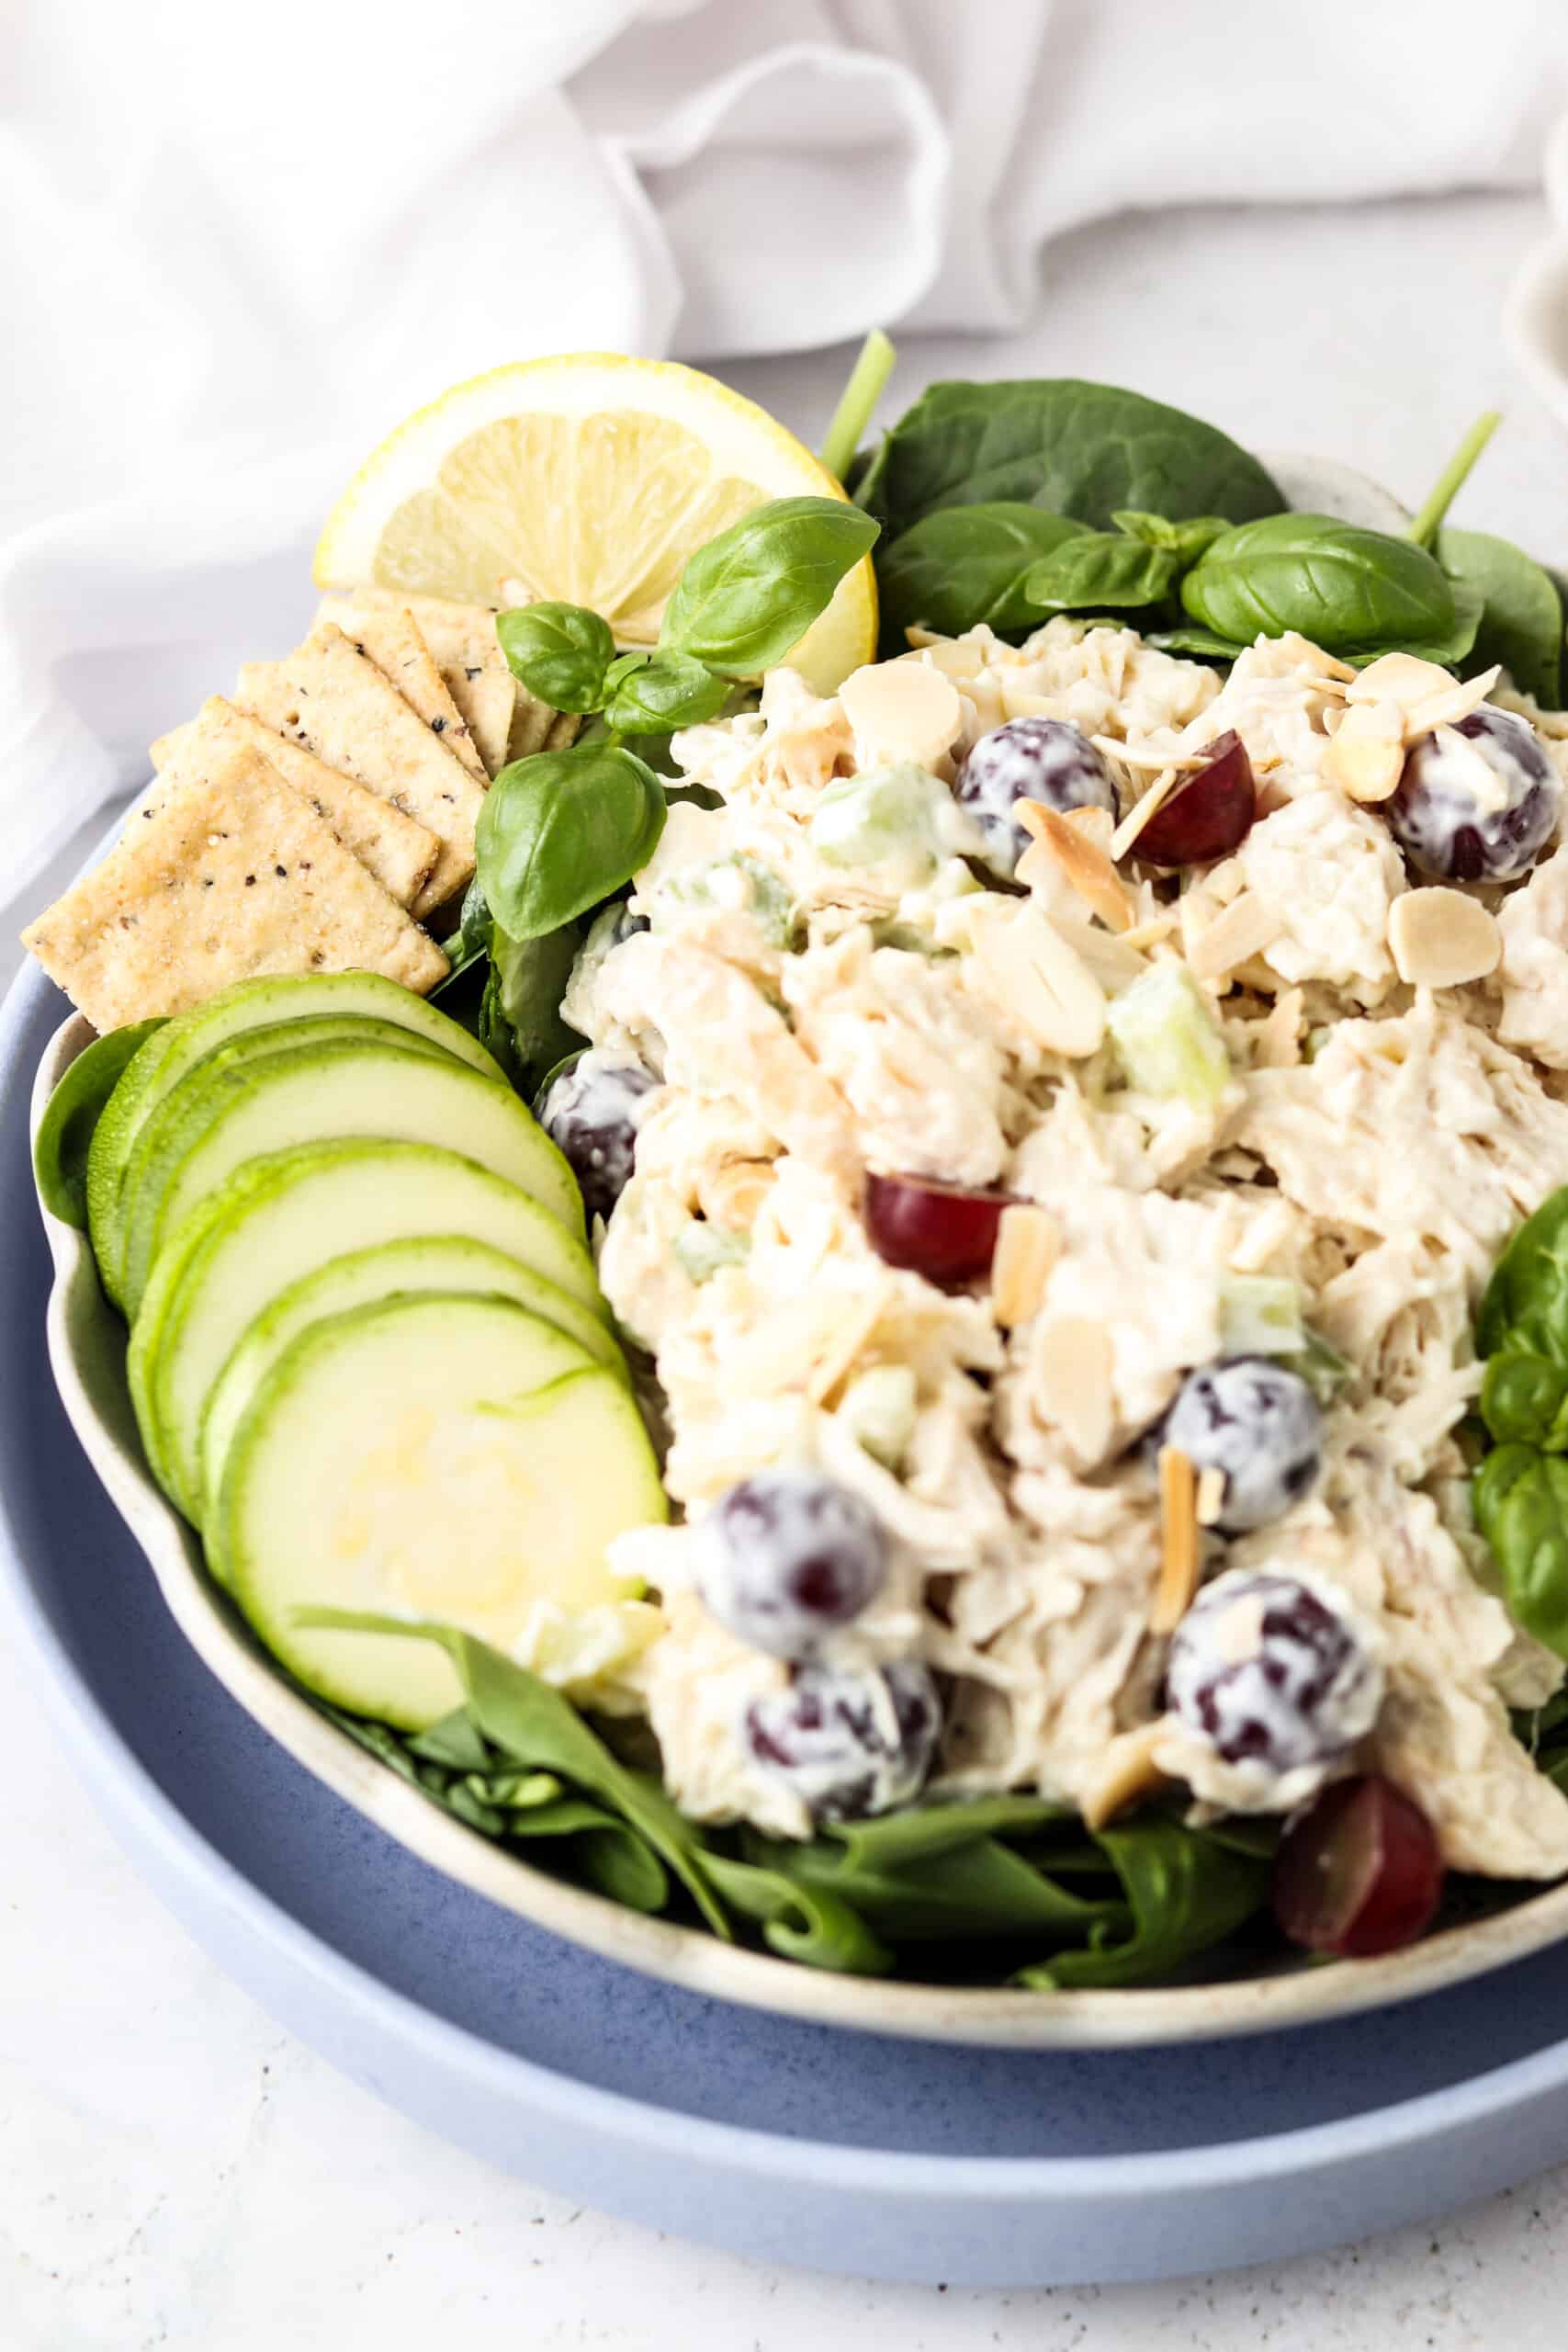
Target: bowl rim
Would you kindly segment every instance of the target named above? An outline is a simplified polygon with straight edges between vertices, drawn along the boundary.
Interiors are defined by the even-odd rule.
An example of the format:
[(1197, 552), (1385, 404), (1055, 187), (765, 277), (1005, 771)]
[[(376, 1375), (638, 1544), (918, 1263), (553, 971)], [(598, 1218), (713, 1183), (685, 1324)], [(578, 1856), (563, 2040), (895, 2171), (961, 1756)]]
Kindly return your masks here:
[[(313, 1776), (430, 1866), (538, 1927), (617, 1963), (696, 1994), (807, 2022), (908, 2039), (1038, 2050), (1132, 2047), (1225, 2039), (1322, 2022), (1409, 1999), (1471, 1979), (1568, 1938), (1568, 1883), (1383, 1957), (1188, 1986), (1049, 1991), (953, 1987), (819, 1971), (717, 1939), (702, 1929), (647, 1917), (542, 1873), (444, 1813), (332, 1724), (275, 1671), (200, 1566), (197, 1541), (153, 1486), (141, 1455), (124, 1388), (121, 1327), (101, 1294), (86, 1238), (39, 1204), (54, 1268), (47, 1317), (48, 1349), (64, 1411), (84, 1451), (147, 1560), (179, 1629), (228, 1692)], [(56, 1079), (95, 1033), (79, 1014), (56, 1028), (32, 1077), (29, 1141)], [(49, 989), (41, 975), (21, 975), (13, 990), (8, 1022), (19, 1024), (30, 996)], [(78, 1683), (78, 1711), (142, 1774)], [(64, 1654), (52, 1643), (57, 1681)]]

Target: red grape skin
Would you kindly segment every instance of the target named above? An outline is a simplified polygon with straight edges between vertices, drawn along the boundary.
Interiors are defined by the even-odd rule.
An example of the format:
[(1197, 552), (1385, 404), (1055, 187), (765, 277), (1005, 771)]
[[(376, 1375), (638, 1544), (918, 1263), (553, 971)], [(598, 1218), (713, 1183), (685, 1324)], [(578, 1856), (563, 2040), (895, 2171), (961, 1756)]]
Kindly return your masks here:
[(1208, 762), (1158, 809), (1136, 838), (1133, 854), (1143, 862), (1166, 868), (1213, 863), (1233, 852), (1249, 833), (1257, 814), (1256, 788), (1248, 754), (1234, 730), (1220, 736), (1207, 747)]
[(1274, 1868), (1273, 1902), (1276, 1917), (1288, 1938), (1309, 1950), (1346, 1957), (1371, 1957), (1415, 1942), (1428, 1926), (1440, 1900), (1445, 1871), (1435, 1831), (1420, 1807), (1385, 1778), (1372, 1773), (1332, 1783), (1292, 1823), (1281, 1840)]
[(873, 1248), (886, 1263), (919, 1273), (940, 1286), (959, 1284), (986, 1276), (991, 1270), (1001, 1215), (1013, 1197), (1002, 1192), (964, 1188), (913, 1174), (873, 1174), (868, 1175), (864, 1209), (865, 1227)]

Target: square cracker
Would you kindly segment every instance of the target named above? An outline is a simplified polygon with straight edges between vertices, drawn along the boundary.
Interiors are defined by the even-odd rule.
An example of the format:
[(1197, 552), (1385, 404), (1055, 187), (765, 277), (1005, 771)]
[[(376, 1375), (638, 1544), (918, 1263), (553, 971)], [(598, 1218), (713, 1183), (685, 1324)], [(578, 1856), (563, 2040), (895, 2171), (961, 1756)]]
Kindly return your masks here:
[(448, 972), (448, 959), (337, 838), (329, 826), (254, 750), (243, 746), (220, 747), (204, 765), (192, 754), (188, 776), (148, 797), (108, 856), (23, 933), (24, 943), (99, 1032), (153, 1016), (186, 1012), (231, 983), (254, 976), (371, 969), (423, 994)]
[(434, 865), (440, 847), (436, 835), (367, 787), (320, 761), (310, 752), (242, 711), (220, 696), (211, 696), (193, 721), (163, 736), (150, 750), (155, 768), (175, 781), (190, 774), (192, 760), (210, 759), (220, 750), (248, 746), (265, 759), (289, 787), (302, 796), (372, 876), (405, 908), (414, 904)]
[(436, 834), (441, 843), (434, 871), (412, 908), (416, 916), (424, 916), (463, 889), (474, 871), (474, 830), (484, 796), (482, 787), (430, 730), (373, 662), (332, 622), (323, 622), (299, 648), (278, 662), (248, 664), (242, 669), (234, 699), (238, 706), (378, 793)]
[(322, 601), (316, 620), (334, 623), (374, 662), (435, 735), (458, 757), (482, 787), (489, 785), (489, 773), (426, 641), (408, 607), (360, 605), (345, 596), (329, 596)]
[[(496, 641), (494, 607), (365, 586), (345, 599), (356, 613), (403, 608), (411, 613), (491, 777), (506, 763), (516, 702), (532, 702), (519, 688)], [(339, 600), (328, 597), (321, 609), (322, 617), (338, 617), (330, 608)]]

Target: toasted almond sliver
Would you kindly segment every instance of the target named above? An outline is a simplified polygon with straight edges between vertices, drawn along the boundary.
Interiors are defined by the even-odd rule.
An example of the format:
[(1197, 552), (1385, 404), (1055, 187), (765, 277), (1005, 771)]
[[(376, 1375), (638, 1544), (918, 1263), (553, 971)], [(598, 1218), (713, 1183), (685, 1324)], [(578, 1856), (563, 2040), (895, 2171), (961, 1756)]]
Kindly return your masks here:
[(1302, 989), (1290, 989), (1278, 998), (1271, 1011), (1260, 1024), (1253, 1040), (1253, 1062), (1256, 1069), (1287, 1069), (1301, 1064), (1301, 1035), (1305, 1000)]
[(1325, 751), (1321, 771), (1325, 780), (1359, 803), (1376, 803), (1389, 798), (1397, 787), (1404, 763), (1403, 720), (1400, 706), (1390, 697), (1348, 704), (1341, 723)]
[(1060, 1429), (1082, 1466), (1091, 1466), (1104, 1457), (1115, 1433), (1111, 1342), (1102, 1322), (1087, 1317), (1055, 1315), (1037, 1319), (1030, 1340), (1029, 1362), (1036, 1404), (1045, 1423)]
[(1406, 741), (1441, 726), (1454, 726), (1483, 703), (1501, 677), (1501, 664), (1496, 664), (1473, 678), (1462, 682), (1445, 678), (1445, 686), (1407, 710), (1404, 730)]
[(1047, 1213), (1032, 1204), (1010, 1204), (1001, 1214), (991, 1274), (992, 1305), (997, 1322), (1005, 1329), (1012, 1329), (1039, 1312), (1049, 1276), (1060, 1254), (1062, 1244), (1059, 1227)]
[(1196, 1516), (1200, 1526), (1205, 1528), (1216, 1526), (1224, 1507), (1225, 1489), (1225, 1474), (1215, 1465), (1209, 1465), (1199, 1475), (1196, 1491)]
[(1348, 686), (1347, 699), (1352, 706), (1391, 700), (1404, 711), (1453, 686), (1452, 675), (1438, 663), (1404, 652), (1391, 652), (1364, 666)]
[(813, 1405), (825, 1406), (848, 1375), (871, 1338), (887, 1303), (887, 1294), (879, 1287), (871, 1295), (853, 1306), (835, 1329), (829, 1342), (807, 1383), (807, 1394)]
[(1154, 1762), (1155, 1752), (1168, 1727), (1164, 1718), (1117, 1735), (1108, 1745), (1100, 1773), (1083, 1796), (1080, 1808), (1086, 1827), (1096, 1830), (1130, 1804), (1163, 1787), (1166, 1778)]
[(1039, 1045), (1071, 1059), (1095, 1053), (1104, 1037), (1106, 995), (1086, 964), (1032, 902), (986, 898), (971, 900), (974, 950), (991, 994)]
[(1502, 937), (1496, 920), (1485, 907), (1464, 892), (1439, 886), (1409, 890), (1394, 900), (1388, 921), (1388, 943), (1399, 978), (1408, 985), (1435, 988), (1461, 985), (1485, 977), (1496, 968), (1502, 954)]
[(1168, 938), (1177, 928), (1179, 921), (1179, 910), (1174, 907), (1160, 911), (1122, 936), (1121, 946), (1142, 951)]
[(1111, 839), (1111, 856), (1118, 861), (1126, 855), (1139, 836), (1182, 779), (1185, 768), (1171, 764), (1164, 769), (1119, 825)]
[(1124, 933), (1132, 928), (1135, 911), (1134, 898), (1104, 847), (1056, 810), (1026, 799), (1016, 804), (1015, 812), (1021, 826), (1050, 852), (1066, 879), (1096, 916), (1112, 932)]
[(1162, 1540), (1162, 1566), (1148, 1620), (1150, 1632), (1162, 1634), (1171, 1632), (1185, 1614), (1197, 1590), (1201, 1566), (1201, 1545), (1196, 1473), (1192, 1460), (1178, 1447), (1162, 1446), (1158, 1454)]
[(935, 771), (949, 751), (960, 728), (962, 714), (957, 687), (936, 666), (916, 654), (863, 666), (843, 680), (838, 697), (854, 737), (857, 763), (861, 768), (908, 761)]
[(1284, 928), (1283, 914), (1253, 891), (1243, 891), (1192, 944), (1187, 953), (1188, 967), (1198, 978), (1213, 978), (1224, 976), (1271, 944)]

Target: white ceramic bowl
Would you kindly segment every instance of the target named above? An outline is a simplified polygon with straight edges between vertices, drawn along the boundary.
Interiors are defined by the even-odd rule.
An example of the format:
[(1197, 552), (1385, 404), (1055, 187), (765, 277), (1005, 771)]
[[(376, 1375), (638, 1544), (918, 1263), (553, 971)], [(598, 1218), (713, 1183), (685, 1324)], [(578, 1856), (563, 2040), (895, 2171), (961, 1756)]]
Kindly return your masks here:
[[(952, 1989), (829, 1974), (726, 1944), (703, 1932), (640, 1915), (551, 1878), (455, 1821), (343, 1735), (278, 1677), (203, 1566), (198, 1543), (157, 1490), (143, 1460), (125, 1382), (125, 1328), (103, 1296), (85, 1236), (43, 1212), (55, 1272), (48, 1317), (48, 1346), (61, 1396), (80, 1443), (146, 1557), (179, 1628), (226, 1690), (301, 1764), (392, 1838), (448, 1876), (537, 1925), (625, 1965), (698, 1993), (817, 2022), (942, 2041), (1043, 2048), (1156, 2043), (1269, 2031), (1410, 1998), (1517, 1959), (1568, 1935), (1568, 1885), (1542, 1893), (1512, 1909), (1378, 1960), (1296, 1968), (1268, 1977), (1164, 1990), (1036, 1992)], [(77, 1016), (58, 1030), (38, 1070), (31, 1109), (34, 1133), (54, 1083), (95, 1033)]]

